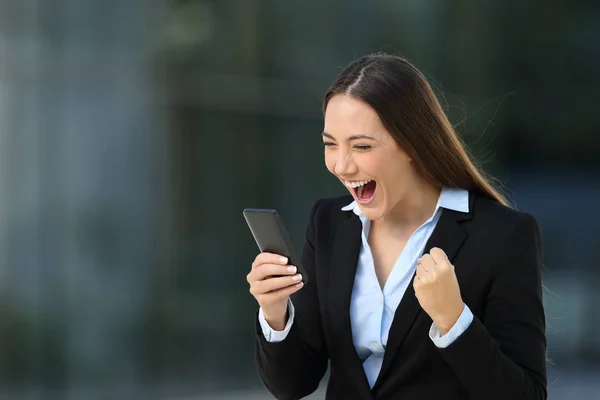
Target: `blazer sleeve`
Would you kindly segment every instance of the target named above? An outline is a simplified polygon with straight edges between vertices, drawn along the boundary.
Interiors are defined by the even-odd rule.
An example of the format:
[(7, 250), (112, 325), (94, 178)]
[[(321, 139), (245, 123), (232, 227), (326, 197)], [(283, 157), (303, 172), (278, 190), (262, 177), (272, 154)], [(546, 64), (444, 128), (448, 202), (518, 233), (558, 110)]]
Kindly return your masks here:
[(256, 358), (258, 371), (262, 381), (268, 391), (278, 399), (299, 399), (313, 393), (317, 388), (326, 371), (329, 358), (328, 352), (325, 342), (320, 313), (315, 268), (315, 218), (318, 208), (319, 200), (312, 207), (304, 245), (301, 257), (302, 263), (308, 275), (308, 283), (300, 290), (291, 296), (295, 311), (295, 318), (290, 330), (285, 339), (279, 342), (268, 342), (265, 338), (257, 318), (255, 318), (256, 324)]
[(456, 373), (466, 391), (473, 400), (538, 400), (547, 399), (546, 353), (545, 316), (542, 300), (542, 284), (541, 280), (542, 258), (542, 247), (538, 224), (530, 214), (521, 214), (520, 220), (508, 241), (498, 263), (494, 260), (489, 261), (498, 268), (492, 271), (493, 277), (484, 310), (480, 320), (476, 315), (465, 332), (453, 343), (446, 348), (437, 349)]

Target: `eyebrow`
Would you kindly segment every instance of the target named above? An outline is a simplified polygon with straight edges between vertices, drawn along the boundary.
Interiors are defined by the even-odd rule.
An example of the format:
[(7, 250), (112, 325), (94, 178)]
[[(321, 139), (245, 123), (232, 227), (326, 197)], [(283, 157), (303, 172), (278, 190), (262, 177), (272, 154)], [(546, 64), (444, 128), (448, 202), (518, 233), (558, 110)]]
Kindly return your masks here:
[[(362, 135), (354, 135), (349, 137), (348, 140), (348, 141), (361, 139), (365, 139), (376, 140), (376, 139), (370, 136), (361, 134)], [(323, 132), (321, 136), (326, 137), (330, 139), (335, 140), (335, 139), (332, 135), (327, 133), (328, 132)]]

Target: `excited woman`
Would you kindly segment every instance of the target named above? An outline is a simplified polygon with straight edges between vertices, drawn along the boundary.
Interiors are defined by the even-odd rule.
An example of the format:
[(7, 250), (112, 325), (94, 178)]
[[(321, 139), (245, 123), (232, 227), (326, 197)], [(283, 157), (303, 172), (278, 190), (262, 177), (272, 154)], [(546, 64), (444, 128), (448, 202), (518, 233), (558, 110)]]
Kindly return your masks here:
[(256, 258), (246, 279), (260, 307), (257, 314), (257, 362), (260, 376), (268, 390), (278, 399), (299, 399), (315, 391), (330, 364), (327, 399), (415, 399), (528, 400), (547, 398), (545, 358), (546, 342), (541, 280), (542, 248), (538, 225), (531, 215), (516, 211), (473, 164), (424, 76), (404, 58), (382, 54), (361, 57), (342, 71), (325, 95), (323, 138), (326, 168), (349, 190), (349, 195), (316, 201), (311, 211), (301, 260), (309, 278), (304, 286), (294, 268), (277, 254), (261, 253)]

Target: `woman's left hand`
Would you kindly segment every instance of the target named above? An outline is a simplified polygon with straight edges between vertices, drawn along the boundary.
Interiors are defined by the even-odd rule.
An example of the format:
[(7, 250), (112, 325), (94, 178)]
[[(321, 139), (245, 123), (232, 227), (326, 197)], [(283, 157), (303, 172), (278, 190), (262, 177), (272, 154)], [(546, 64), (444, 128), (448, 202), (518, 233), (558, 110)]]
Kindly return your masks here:
[(454, 268), (448, 259), (444, 251), (438, 248), (432, 248), (430, 253), (424, 255), (419, 259), (415, 278), (413, 284), (416, 296), (423, 310), (429, 315), (440, 331), (444, 336), (455, 324), (463, 311), (464, 306)]

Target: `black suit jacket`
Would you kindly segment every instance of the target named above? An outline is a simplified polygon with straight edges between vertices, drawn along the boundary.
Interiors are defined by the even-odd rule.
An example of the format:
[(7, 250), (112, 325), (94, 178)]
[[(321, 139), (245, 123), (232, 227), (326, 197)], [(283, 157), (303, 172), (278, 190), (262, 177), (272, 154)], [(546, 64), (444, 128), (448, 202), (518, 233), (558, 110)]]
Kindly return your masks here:
[(372, 391), (369, 387), (361, 362), (354, 348), (349, 313), (350, 301), (361, 242), (362, 223), (354, 213), (341, 211), (341, 207), (352, 201), (351, 196), (319, 200), (312, 208), (301, 260), (309, 276), (309, 283), (291, 297), (296, 311), (294, 323), (286, 339), (278, 343), (270, 343), (265, 340), (257, 320), (256, 329), (256, 355), (259, 374), (267, 389), (278, 399), (298, 399), (315, 392), (330, 363), (330, 373), (326, 398), (331, 400), (374, 399), (403, 399), (535, 400), (547, 398), (545, 317), (542, 301), (541, 268), (542, 264), (540, 232), (536, 221), (531, 215), (513, 210), (485, 197), (471, 193), (469, 214), (443, 209), (441, 217), (426, 246), (425, 252), (436, 246), (444, 250), (455, 267), (463, 300), (473, 312), (474, 318), (470, 326), (456, 341), (446, 348), (437, 348), (428, 336), (432, 321), (419, 305), (411, 283), (397, 308), (391, 327), (381, 371)]

